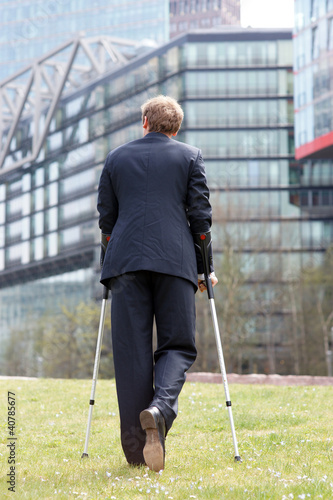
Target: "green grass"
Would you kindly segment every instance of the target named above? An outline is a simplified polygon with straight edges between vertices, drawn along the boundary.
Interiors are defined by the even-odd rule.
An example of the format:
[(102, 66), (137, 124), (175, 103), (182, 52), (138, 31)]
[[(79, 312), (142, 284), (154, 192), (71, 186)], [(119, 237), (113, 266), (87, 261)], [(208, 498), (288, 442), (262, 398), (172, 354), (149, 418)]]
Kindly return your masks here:
[[(254, 499), (333, 499), (333, 387), (280, 387), (253, 385), (230, 385), (236, 431), (242, 463), (235, 463), (231, 433), (222, 385), (186, 383), (179, 401), (179, 415), (166, 440), (166, 469), (158, 475), (145, 467), (133, 468), (127, 465), (121, 450), (119, 436), (119, 421), (114, 381), (98, 380), (89, 449), (89, 458), (82, 460), (91, 386), (91, 381), (42, 379), (36, 380), (0, 380), (1, 392), (1, 457), (0, 498), (45, 499), (225, 499), (239, 500)], [(16, 452), (16, 493), (7, 491), (6, 475), (9, 470), (7, 440), (7, 390), (16, 393), (16, 422), (18, 438)]]

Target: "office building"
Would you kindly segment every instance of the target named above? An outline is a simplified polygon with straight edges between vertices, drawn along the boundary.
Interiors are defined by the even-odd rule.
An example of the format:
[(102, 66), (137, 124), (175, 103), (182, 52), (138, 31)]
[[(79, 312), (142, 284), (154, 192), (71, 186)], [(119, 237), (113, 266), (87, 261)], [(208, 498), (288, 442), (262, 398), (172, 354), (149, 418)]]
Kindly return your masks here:
[(169, 0), (100, 0), (96, 1), (86, 0), (51, 0), (47, 2), (40, 0), (21, 0), (19, 1), (1, 1), (0, 6), (1, 11), (0, 20), (0, 80), (15, 73), (23, 67), (29, 65), (34, 58), (39, 57), (54, 49), (61, 44), (79, 35), (90, 37), (102, 35), (137, 40), (149, 39), (151, 43), (160, 44), (166, 42), (169, 37)]
[(218, 25), (240, 25), (240, 0), (170, 0), (170, 37), (172, 38), (180, 34), (191, 30), (212, 28)]
[[(333, 102), (332, 94), (333, 90), (333, 0), (295, 0), (295, 25), (293, 39), (294, 60), (293, 64), (294, 70), (295, 143), (295, 156), (300, 162), (299, 175), (294, 175), (292, 181), (300, 187), (299, 194), (295, 200), (305, 221), (307, 217), (312, 226), (312, 245), (317, 245), (319, 250), (322, 241), (319, 237), (321, 227), (324, 240), (323, 251), (332, 243), (333, 203)], [(308, 239), (306, 235), (306, 225), (304, 231), (305, 245)]]
[(295, 88), (295, 154), (298, 159), (314, 158), (327, 160), (321, 163), (322, 174), (314, 167), (314, 179), (324, 179), (332, 167), (331, 160), (333, 156), (333, 101), (332, 97), (333, 85), (333, 0), (295, 0), (294, 58)]
[[(31, 69), (36, 73), (3, 86), (2, 115), (17, 126), (3, 130), (3, 149), (6, 153), (1, 166), (0, 189), (0, 270), (1, 330), (3, 338), (9, 334), (9, 327), (40, 311), (54, 312), (58, 304), (99, 297), (99, 236), (96, 207), (96, 189), (105, 158), (109, 150), (142, 135), (140, 105), (145, 99), (160, 93), (172, 95), (180, 101), (186, 116), (177, 139), (201, 147), (205, 160), (214, 213), (213, 239), (217, 266), (221, 265), (226, 243), (239, 255), (240, 271), (246, 279), (243, 288), (247, 290), (246, 308), (250, 319), (245, 326), (246, 345), (239, 365), (250, 371), (280, 371), (291, 357), (290, 324), (290, 300), (286, 291), (291, 276), (312, 259), (320, 256), (333, 239), (331, 220), (305, 218), (298, 200), (313, 188), (300, 184), (300, 167), (294, 158), (292, 46), (291, 30), (228, 29), (190, 33), (179, 37), (148, 53), (130, 44), (117, 47), (114, 40), (101, 37), (100, 41), (81, 39), (63, 47)], [(9, 105), (10, 91), (16, 83), (22, 85), (20, 95), (26, 96), (25, 104), (18, 99)], [(39, 104), (29, 98), (28, 83), (33, 96), (40, 95)], [(67, 78), (62, 80), (56, 71), (60, 65)], [(99, 47), (106, 47), (104, 60)], [(82, 64), (84, 54), (88, 60)]]
[(78, 35), (89, 37), (106, 36), (117, 37), (140, 41), (149, 40), (152, 47), (167, 42), (169, 38), (194, 29), (205, 29), (222, 24), (232, 25), (240, 23), (240, 0), (136, 0), (106, 0), (91, 1), (87, 0), (51, 0), (47, 2), (40, 0), (31, 0), (9, 1), (3, 0), (0, 5), (0, 81), (26, 66), (35, 58), (43, 55)]

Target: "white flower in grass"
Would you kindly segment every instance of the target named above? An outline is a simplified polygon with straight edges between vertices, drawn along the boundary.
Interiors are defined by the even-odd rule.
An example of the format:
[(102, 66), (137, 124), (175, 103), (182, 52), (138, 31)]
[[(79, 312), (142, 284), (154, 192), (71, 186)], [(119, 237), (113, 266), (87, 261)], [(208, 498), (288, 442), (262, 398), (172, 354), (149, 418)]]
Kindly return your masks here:
[(106, 475), (107, 477), (111, 477), (111, 473), (107, 471), (106, 470)]
[(70, 460), (66, 459), (63, 459), (64, 462), (68, 462)]

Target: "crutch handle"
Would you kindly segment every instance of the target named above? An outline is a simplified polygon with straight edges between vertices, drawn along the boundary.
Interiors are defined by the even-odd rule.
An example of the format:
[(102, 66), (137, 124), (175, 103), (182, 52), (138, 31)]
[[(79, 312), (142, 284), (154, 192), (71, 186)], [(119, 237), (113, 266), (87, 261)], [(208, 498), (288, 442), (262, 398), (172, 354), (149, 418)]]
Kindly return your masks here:
[(212, 243), (211, 236), (211, 232), (195, 233), (193, 235), (194, 243), (200, 252), (202, 258), (205, 278), (206, 286), (209, 299), (214, 298), (213, 286), (210, 277), (210, 266), (212, 259), (211, 245)]

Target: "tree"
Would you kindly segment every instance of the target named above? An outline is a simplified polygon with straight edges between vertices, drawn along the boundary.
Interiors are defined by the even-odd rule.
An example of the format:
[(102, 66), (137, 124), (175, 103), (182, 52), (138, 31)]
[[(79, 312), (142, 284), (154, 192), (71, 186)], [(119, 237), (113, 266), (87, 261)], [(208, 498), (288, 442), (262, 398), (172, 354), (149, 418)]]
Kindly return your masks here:
[(301, 322), (304, 326), (305, 334), (306, 353), (307, 365), (305, 368), (307, 372), (320, 375), (331, 373), (331, 360), (329, 354), (330, 347), (329, 342), (329, 331), (333, 324), (333, 247), (330, 247), (325, 254), (322, 263), (318, 265), (305, 268), (300, 276), (299, 287), (301, 306), (300, 310)]
[[(47, 313), (34, 322), (30, 322), (30, 331), (14, 330), (6, 350), (7, 363), (6, 370), (7, 375), (22, 375), (67, 378), (88, 378), (92, 376), (100, 315), (100, 308), (95, 302), (87, 303), (80, 303), (72, 311), (65, 306), (56, 315)], [(111, 340), (109, 333), (111, 325), (110, 315), (106, 315), (99, 373), (99, 378), (106, 378), (114, 376)]]

